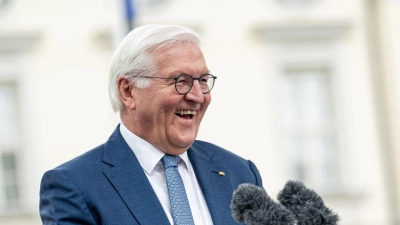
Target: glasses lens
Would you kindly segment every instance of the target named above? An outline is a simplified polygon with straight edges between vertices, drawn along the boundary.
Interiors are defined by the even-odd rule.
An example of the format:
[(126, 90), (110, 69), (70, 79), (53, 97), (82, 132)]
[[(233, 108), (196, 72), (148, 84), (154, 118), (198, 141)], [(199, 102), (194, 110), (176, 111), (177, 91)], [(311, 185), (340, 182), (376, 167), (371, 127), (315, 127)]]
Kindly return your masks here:
[[(177, 78), (176, 79), (176, 84), (175, 82), (177, 92), (181, 94), (185, 94), (189, 92), (192, 87), (193, 83), (193, 79), (194, 78), (189, 75), (182, 75)], [(202, 91), (202, 93), (206, 94), (206, 93), (210, 92), (213, 87), (215, 82), (215, 78), (214, 76), (209, 74), (204, 75), (197, 79), (195, 77), (194, 79), (198, 80), (199, 83)]]
[(199, 78), (199, 82), (203, 93), (207, 93), (210, 92), (214, 85), (215, 80), (214, 77), (214, 76), (207, 74), (205, 75), (204, 75)]
[(178, 77), (175, 84), (176, 85), (176, 89), (178, 93), (183, 94), (187, 93), (190, 89), (192, 85), (192, 77), (188, 75), (182, 75)]

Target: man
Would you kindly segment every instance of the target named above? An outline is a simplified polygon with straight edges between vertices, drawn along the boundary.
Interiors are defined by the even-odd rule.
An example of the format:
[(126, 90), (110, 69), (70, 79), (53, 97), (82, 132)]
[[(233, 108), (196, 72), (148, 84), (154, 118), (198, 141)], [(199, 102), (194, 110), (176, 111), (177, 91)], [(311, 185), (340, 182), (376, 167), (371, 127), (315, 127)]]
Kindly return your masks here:
[[(210, 92), (214, 85), (216, 77), (210, 74), (199, 46), (200, 42), (196, 33), (184, 27), (169, 25), (146, 25), (135, 29), (128, 34), (118, 47), (113, 57), (110, 72), (109, 87), (110, 97), (113, 109), (120, 112), (121, 122), (107, 142), (68, 162), (43, 174), (40, 193), (40, 214), (44, 224), (92, 224), (117, 225), (138, 224), (143, 225), (192, 224), (205, 225), (209, 224), (222, 225), (237, 224), (231, 215), (230, 204), (233, 191), (242, 183), (251, 183), (262, 187), (260, 174), (253, 163), (210, 143), (195, 140), (202, 119), (211, 101)], [(175, 183), (171, 184), (171, 176), (180, 181), (179, 188), (184, 192), (173, 198)], [(174, 166), (175, 172), (172, 176), (168, 164), (164, 164), (167, 158), (174, 158), (179, 164)], [(179, 214), (185, 210), (185, 222), (180, 222)]]

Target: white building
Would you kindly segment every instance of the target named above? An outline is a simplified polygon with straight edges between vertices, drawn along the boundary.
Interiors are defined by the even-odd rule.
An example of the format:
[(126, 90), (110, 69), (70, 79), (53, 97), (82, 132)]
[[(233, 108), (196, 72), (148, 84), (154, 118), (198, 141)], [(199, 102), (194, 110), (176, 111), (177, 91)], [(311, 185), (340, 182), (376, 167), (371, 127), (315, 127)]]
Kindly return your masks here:
[[(288, 179), (300, 179), (322, 196), (328, 206), (340, 214), (342, 225), (400, 225), (400, 102), (400, 25), (400, 0), (260, 0), (238, 1), (207, 0), (199, 1), (175, 0), (136, 0), (134, 25), (153, 23), (179, 24), (195, 29), (203, 39), (203, 49), (211, 73), (219, 77), (212, 92), (213, 100), (203, 121), (198, 138), (217, 144), (255, 162), (262, 174), (265, 189), (274, 199)], [(116, 44), (122, 38), (126, 24), (123, 18), (122, 0), (38, 0), (32, 1), (0, 0), (0, 224), (11, 225), (40, 224), (38, 205), (40, 179), (44, 172), (106, 141), (118, 122), (118, 115), (114, 114), (109, 103), (107, 85), (109, 62)]]

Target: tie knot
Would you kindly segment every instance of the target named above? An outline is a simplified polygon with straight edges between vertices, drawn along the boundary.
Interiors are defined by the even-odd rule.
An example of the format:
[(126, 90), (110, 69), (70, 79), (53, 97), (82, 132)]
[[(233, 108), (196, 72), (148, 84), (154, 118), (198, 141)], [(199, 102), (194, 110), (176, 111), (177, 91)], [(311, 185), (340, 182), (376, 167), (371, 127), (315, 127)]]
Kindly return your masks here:
[(165, 169), (169, 168), (170, 167), (177, 167), (178, 165), (178, 164), (180, 157), (178, 156), (169, 155), (165, 155), (162, 159), (161, 161), (162, 161), (164, 168)]

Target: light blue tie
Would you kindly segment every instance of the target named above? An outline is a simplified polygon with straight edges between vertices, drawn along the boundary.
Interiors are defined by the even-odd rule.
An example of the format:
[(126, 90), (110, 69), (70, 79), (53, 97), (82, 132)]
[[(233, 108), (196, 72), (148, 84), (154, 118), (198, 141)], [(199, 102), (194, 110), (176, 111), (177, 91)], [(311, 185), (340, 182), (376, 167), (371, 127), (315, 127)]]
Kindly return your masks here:
[(164, 167), (167, 185), (174, 224), (175, 225), (194, 225), (194, 223), (192, 215), (188, 201), (184, 185), (181, 177), (179, 173), (178, 168), (179, 156), (166, 155), (162, 158), (162, 162)]

